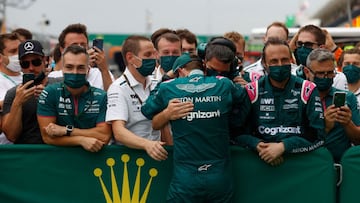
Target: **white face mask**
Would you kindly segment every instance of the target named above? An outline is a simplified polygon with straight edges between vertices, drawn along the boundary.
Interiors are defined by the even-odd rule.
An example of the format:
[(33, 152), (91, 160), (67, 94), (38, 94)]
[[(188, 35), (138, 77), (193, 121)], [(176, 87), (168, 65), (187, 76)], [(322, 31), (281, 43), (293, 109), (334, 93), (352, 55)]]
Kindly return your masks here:
[(18, 55), (15, 55), (7, 57), (9, 58), (9, 64), (7, 66), (8, 69), (14, 72), (20, 72), (21, 70), (20, 61), (19, 63)]

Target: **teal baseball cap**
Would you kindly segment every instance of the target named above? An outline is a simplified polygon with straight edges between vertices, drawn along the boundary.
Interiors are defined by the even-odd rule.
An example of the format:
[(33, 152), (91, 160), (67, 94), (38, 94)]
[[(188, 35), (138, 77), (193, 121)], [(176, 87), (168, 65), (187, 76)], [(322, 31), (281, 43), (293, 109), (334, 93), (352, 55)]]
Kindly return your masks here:
[(183, 67), (187, 64), (191, 62), (192, 60), (189, 54), (190, 53), (185, 53), (183, 54), (176, 59), (172, 67), (173, 72), (175, 73), (178, 69)]

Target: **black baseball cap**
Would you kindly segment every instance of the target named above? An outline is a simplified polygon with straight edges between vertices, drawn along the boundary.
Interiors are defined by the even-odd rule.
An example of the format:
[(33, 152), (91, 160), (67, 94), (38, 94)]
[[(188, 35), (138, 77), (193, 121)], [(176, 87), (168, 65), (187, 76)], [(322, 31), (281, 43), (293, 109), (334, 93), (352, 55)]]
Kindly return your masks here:
[(28, 40), (26, 41), (21, 43), (18, 48), (19, 49), (18, 52), (19, 59), (20, 59), (26, 55), (31, 54), (36, 54), (41, 56), (45, 56), (44, 52), (43, 51), (43, 47), (39, 41), (35, 40)]

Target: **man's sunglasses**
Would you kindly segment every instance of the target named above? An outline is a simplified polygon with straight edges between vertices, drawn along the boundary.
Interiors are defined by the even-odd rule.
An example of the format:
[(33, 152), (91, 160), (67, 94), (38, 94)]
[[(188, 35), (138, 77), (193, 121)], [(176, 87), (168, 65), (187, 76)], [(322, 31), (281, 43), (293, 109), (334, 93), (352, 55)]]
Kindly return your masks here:
[(38, 58), (36, 59), (34, 59), (30, 61), (20, 60), (20, 64), (21, 68), (26, 69), (30, 67), (30, 62), (33, 66), (37, 67), (41, 65), (42, 64), (42, 60)]
[(296, 44), (297, 47), (302, 47), (303, 46), (308, 48), (312, 48), (314, 45), (318, 45), (319, 47), (319, 44), (312, 42), (307, 42), (297, 41)]

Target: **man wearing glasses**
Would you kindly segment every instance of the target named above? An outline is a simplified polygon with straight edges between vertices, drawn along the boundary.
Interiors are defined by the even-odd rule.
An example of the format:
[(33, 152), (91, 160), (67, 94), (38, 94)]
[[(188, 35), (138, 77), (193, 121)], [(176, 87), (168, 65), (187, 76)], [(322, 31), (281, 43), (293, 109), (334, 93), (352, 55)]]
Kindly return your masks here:
[[(306, 66), (306, 61), (307, 57), (312, 50), (318, 48), (325, 48), (335, 53), (338, 51), (338, 48), (327, 31), (320, 28), (314, 25), (307, 25), (301, 28), (300, 28), (298, 32), (293, 38), (289, 44), (294, 51), (294, 55), (296, 60), (296, 62), (299, 67), (296, 73), (299, 77), (306, 78), (303, 71), (303, 67)], [(347, 90), (347, 83), (346, 78), (344, 74), (340, 72), (335, 76), (333, 86), (336, 88), (343, 90)]]
[(22, 71), (24, 74), (24, 79), (29, 78), (31, 79), (28, 81), (24, 80), (23, 83), (9, 90), (5, 97), (3, 107), (2, 127), (7, 139), (16, 144), (38, 144), (43, 143), (37, 121), (36, 117), (37, 99), (44, 88), (46, 81), (44, 72), (46, 68), (45, 63), (43, 48), (39, 41), (33, 40), (28, 40), (20, 44), (18, 48), (19, 49), (18, 54)]
[(336, 75), (333, 53), (326, 49), (318, 48), (311, 51), (307, 59), (307, 66), (303, 69), (307, 79), (314, 82), (317, 86), (323, 107), (327, 133), (325, 143), (325, 145), (333, 155), (335, 162), (339, 162), (344, 152), (351, 146), (351, 142), (358, 145), (360, 142), (360, 117), (359, 110), (357, 107), (357, 99), (353, 93), (346, 91), (346, 96), (345, 105), (337, 107), (333, 104), (333, 99), (335, 92), (341, 91), (331, 86)]

